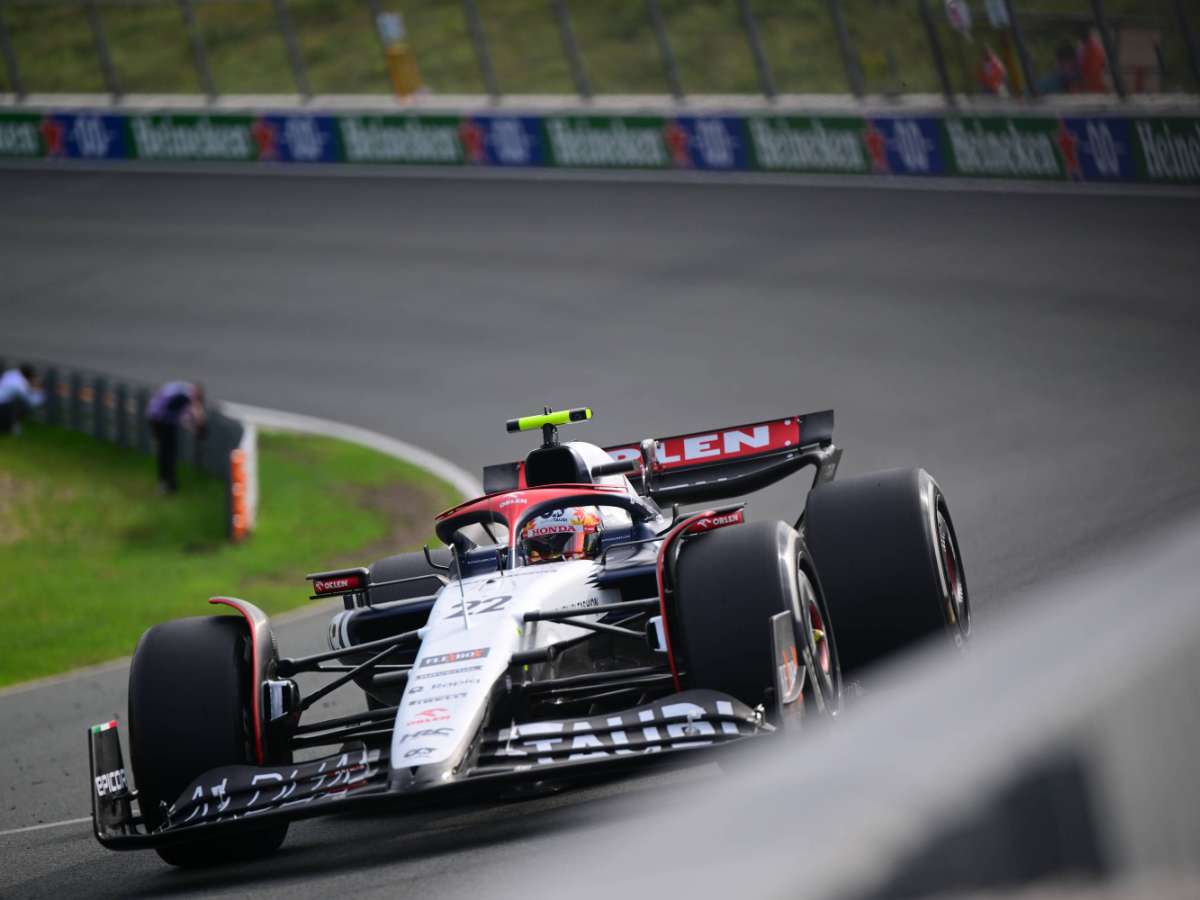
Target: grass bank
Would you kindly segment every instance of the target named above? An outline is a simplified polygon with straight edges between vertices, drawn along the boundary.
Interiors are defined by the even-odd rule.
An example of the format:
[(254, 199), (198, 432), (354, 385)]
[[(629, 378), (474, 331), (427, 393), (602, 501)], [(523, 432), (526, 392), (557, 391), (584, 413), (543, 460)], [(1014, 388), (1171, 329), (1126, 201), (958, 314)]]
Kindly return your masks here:
[(430, 537), (433, 513), (457, 501), (455, 490), (411, 465), (354, 445), (319, 437), (260, 434), (260, 507), (258, 528), (248, 541), (233, 546), (224, 539), (224, 486), (216, 479), (184, 466), (180, 494), (165, 499), (154, 494), (153, 459), (66, 431), (32, 425), (21, 436), (0, 438), (0, 573), (0, 686), (127, 655), (144, 629), (167, 618), (208, 613), (207, 597), (217, 594), (241, 595), (273, 614), (308, 602), (304, 574), (326, 566), (364, 563), (383, 555), (418, 546)]
[[(288, 0), (286, 7), (315, 93), (388, 93), (389, 84), (366, 0)], [(661, 58), (645, 0), (568, 0), (566, 5), (592, 90), (597, 93), (668, 93)], [(91, 31), (81, 3), (10, 0), (2, 9), (27, 90), (34, 92), (103, 92), (105, 87)], [(115, 1), (98, 3), (118, 78), (127, 93), (201, 93), (183, 20), (174, 0), (135, 3)], [(272, 0), (195, 3), (196, 17), (219, 93), (293, 93), (295, 88)], [(683, 88), (688, 93), (757, 93), (760, 87), (735, 0), (660, 0), (664, 25), (675, 54)], [(846, 72), (826, 0), (751, 0), (761, 39), (779, 91), (802, 93), (847, 92)], [(551, 3), (546, 0), (476, 0), (502, 93), (572, 93), (574, 89)], [(870, 93), (940, 91), (917, 3), (894, 0), (840, 0), (844, 17)], [(484, 93), (484, 89), (461, 0), (392, 0), (381, 7), (403, 13), (424, 81), (436, 93)], [(1162, 35), (1162, 52), (1171, 73), (1167, 89), (1195, 89), (1172, 0), (1110, 0), (1104, 5), (1115, 27), (1150, 28)], [(1055, 44), (1075, 37), (1090, 8), (1085, 2), (1017, 3), (1036, 68), (1044, 72), (1053, 66)], [(941, 2), (929, 4), (955, 89), (972, 93), (978, 89), (974, 73), (983, 43), (1002, 40), (988, 25), (981, 3), (970, 4), (976, 16), (972, 41), (951, 30)], [(0, 91), (8, 89), (0, 66)]]

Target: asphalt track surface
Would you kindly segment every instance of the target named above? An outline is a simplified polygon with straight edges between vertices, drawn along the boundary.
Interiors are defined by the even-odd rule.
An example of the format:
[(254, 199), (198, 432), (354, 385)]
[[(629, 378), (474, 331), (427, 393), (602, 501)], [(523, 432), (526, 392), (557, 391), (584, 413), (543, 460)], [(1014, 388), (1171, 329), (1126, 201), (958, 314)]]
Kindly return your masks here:
[[(504, 434), (502, 420), (540, 407), (590, 404), (598, 418), (572, 435), (613, 442), (835, 407), (844, 473), (922, 464), (940, 480), (956, 519), (980, 627), (993, 615), (1019, 612), (1024, 588), (1082, 567), (1142, 528), (1171, 521), (1200, 503), (1199, 352), (1200, 205), (1194, 198), (858, 190), (847, 188), (355, 179), (0, 172), (0, 350), (70, 361), (141, 379), (198, 378), (215, 396), (346, 421), (403, 438), (470, 468), (519, 456), (528, 441)], [(0, 896), (288, 895), (485, 896), (497, 872), (536, 866), (555, 835), (613, 816), (636, 815), (630, 799), (652, 799), (674, 780), (716, 777), (712, 766), (523, 802), (339, 817), (294, 825), (283, 853), (263, 864), (199, 873), (174, 872), (150, 854), (108, 854), (81, 823), (0, 836)], [(126, 670), (117, 666), (63, 682), (0, 695), (0, 831), (87, 815), (85, 726), (124, 712)], [(796, 480), (750, 499), (752, 516), (794, 518), (805, 486)], [(321, 647), (325, 619), (317, 615), (279, 628), (285, 653)], [(330, 714), (360, 702), (347, 693), (330, 699)]]

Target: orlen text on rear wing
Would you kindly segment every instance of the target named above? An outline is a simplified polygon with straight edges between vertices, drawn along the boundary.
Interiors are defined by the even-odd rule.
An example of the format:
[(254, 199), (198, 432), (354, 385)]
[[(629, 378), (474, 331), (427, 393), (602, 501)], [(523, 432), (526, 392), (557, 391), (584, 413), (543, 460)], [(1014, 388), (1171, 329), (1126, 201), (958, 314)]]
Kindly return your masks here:
[[(772, 484), (810, 464), (818, 468), (814, 484), (833, 479), (841, 451), (832, 445), (834, 413), (831, 409), (810, 414), (621, 445), (605, 448), (615, 460), (642, 461), (641, 470), (628, 476), (640, 492), (660, 502), (685, 504), (709, 502), (741, 496)], [(523, 463), (508, 463), (484, 468), (484, 489), (487, 494), (525, 487)]]
[(833, 479), (841, 452), (832, 443), (834, 414), (831, 409), (804, 415), (765, 421), (729, 428), (718, 429), (605, 448), (617, 460), (643, 460), (642, 472), (628, 476), (638, 489), (657, 501), (669, 503), (704, 503), (741, 496), (768, 486), (808, 465), (817, 466), (813, 485)]

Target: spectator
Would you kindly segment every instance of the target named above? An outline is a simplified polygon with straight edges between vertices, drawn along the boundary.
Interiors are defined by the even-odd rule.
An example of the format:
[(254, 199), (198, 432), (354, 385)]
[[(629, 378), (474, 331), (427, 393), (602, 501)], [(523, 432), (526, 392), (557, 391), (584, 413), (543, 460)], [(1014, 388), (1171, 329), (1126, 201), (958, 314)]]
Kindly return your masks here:
[(1062, 42), (1057, 46), (1055, 54), (1055, 68), (1038, 80), (1037, 85), (1038, 92), (1043, 95), (1065, 93), (1072, 91), (1077, 83), (1079, 75), (1079, 62), (1075, 48), (1068, 42)]
[(20, 433), (20, 422), (32, 408), (39, 406), (44, 402), (44, 397), (39, 388), (39, 382), (34, 368), (26, 363), (16, 368), (7, 369), (0, 377), (0, 434)]
[(179, 432), (182, 427), (191, 427), (200, 439), (204, 437), (206, 422), (203, 386), (185, 382), (172, 382), (164, 385), (156, 392), (147, 405), (146, 416), (157, 445), (158, 490), (160, 494), (172, 494), (178, 491), (176, 466), (179, 449)]
[(978, 80), (987, 93), (999, 96), (1008, 96), (1009, 92), (1006, 67), (1000, 58), (991, 47), (985, 44), (977, 73)]
[(1108, 90), (1106, 82), (1107, 59), (1104, 47), (1097, 28), (1093, 27), (1086, 30), (1083, 36), (1078, 53), (1078, 79), (1073, 88), (1079, 92), (1094, 93), (1102, 93)]

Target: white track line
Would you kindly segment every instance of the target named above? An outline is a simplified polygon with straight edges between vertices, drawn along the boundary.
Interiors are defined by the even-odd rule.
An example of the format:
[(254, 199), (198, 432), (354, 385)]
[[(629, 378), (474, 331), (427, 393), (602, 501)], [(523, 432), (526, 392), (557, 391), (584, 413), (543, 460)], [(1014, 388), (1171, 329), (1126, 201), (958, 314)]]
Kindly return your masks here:
[[(479, 496), (483, 492), (479, 481), (462, 468), (439, 456), (409, 443), (363, 428), (320, 418), (242, 404), (225, 402), (221, 404), (222, 411), (228, 415), (254, 424), (262, 429), (286, 431), (330, 437), (361, 445), (418, 467), (450, 484), (465, 497)], [(128, 667), (130, 656), (96, 665), (80, 668), (61, 674), (0, 688), (0, 698), (65, 683)], [(328, 612), (340, 601), (327, 602), (299, 608), (272, 618), (274, 624), (300, 620)]]
[(363, 428), (314, 417), (236, 403), (221, 403), (223, 412), (231, 417), (249, 422), (263, 429), (289, 431), (331, 437), (358, 444), (410, 463), (449, 483), (465, 497), (475, 497), (483, 492), (478, 480), (465, 470), (443, 458), (407, 442)]
[(16, 828), (0, 831), (0, 837), (71, 825), (86, 823), (91, 821), (91, 816), (79, 818)]
[(181, 163), (140, 161), (24, 160), (0, 160), (0, 170), (64, 172), (194, 175), (257, 177), (261, 176), (358, 179), (403, 178), (447, 181), (458, 180), (657, 184), (717, 187), (821, 188), (1041, 195), (1155, 197), (1193, 200), (1200, 199), (1200, 187), (1146, 184), (1064, 183), (940, 176), (836, 175), (745, 172), (553, 169), (485, 167), (444, 167), (399, 165), (272, 163)]

